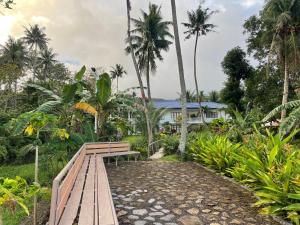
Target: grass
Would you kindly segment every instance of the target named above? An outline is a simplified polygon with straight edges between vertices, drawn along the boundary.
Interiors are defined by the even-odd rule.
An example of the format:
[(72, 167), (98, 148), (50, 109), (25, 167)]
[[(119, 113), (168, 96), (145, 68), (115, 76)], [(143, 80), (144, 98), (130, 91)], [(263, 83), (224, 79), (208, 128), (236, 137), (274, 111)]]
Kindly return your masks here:
[(173, 154), (171, 155), (167, 155), (163, 157), (160, 159), (161, 161), (176, 162), (180, 162), (181, 160), (180, 156), (176, 155), (178, 154)]

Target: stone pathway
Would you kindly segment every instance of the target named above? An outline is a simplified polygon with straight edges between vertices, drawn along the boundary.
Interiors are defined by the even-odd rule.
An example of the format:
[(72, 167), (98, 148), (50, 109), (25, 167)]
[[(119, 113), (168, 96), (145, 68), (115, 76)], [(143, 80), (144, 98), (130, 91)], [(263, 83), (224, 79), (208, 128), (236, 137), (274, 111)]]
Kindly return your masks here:
[(115, 206), (120, 225), (180, 225), (235, 225), (239, 224), (246, 225), (279, 225), (279, 223), (268, 217), (260, 215), (257, 209), (250, 207), (255, 200), (251, 194), (239, 186), (229, 181), (223, 179), (219, 176), (200, 167), (194, 163), (156, 162), (150, 162), (124, 163), (116, 167), (112, 165), (107, 165), (107, 170)]

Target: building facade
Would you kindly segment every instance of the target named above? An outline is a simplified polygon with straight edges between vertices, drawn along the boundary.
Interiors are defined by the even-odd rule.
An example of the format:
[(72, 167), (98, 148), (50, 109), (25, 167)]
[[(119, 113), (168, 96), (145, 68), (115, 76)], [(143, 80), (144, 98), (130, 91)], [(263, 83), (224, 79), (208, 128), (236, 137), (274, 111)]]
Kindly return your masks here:
[[(199, 125), (203, 124), (203, 120), (204, 118), (205, 123), (210, 123), (212, 120), (220, 118), (228, 119), (229, 115), (226, 112), (227, 106), (224, 104), (213, 102), (202, 102), (201, 104), (203, 111), (203, 119), (199, 116), (199, 103), (193, 102), (187, 102), (188, 120), (188, 125)], [(178, 130), (181, 120), (181, 104), (179, 100), (154, 100), (154, 108), (163, 108), (167, 109), (167, 112), (160, 121), (161, 128), (164, 124), (170, 124), (173, 130)]]

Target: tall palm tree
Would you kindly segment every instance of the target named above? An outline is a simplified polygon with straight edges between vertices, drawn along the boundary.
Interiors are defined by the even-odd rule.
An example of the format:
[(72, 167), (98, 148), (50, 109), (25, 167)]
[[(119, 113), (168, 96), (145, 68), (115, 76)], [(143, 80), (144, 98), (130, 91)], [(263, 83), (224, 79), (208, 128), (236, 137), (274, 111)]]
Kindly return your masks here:
[[(147, 87), (148, 97), (151, 102), (151, 100), (150, 70), (155, 73), (157, 67), (156, 63), (156, 59), (163, 60), (161, 53), (163, 51), (169, 51), (169, 46), (173, 43), (166, 38), (173, 38), (173, 35), (169, 31), (169, 26), (171, 22), (163, 20), (161, 13), (161, 7), (154, 4), (149, 3), (149, 12), (147, 13), (141, 9), (142, 14), (142, 18), (136, 19), (132, 19), (135, 28), (131, 32), (131, 36), (132, 46), (138, 59), (139, 69), (145, 72), (146, 77), (147, 81)], [(126, 49), (128, 53), (130, 50), (130, 46)]]
[(193, 36), (195, 36), (194, 57), (194, 78), (195, 86), (196, 90), (197, 100), (199, 104), (199, 112), (202, 119), (204, 121), (203, 111), (202, 111), (200, 95), (199, 94), (199, 90), (197, 76), (197, 53), (198, 39), (200, 36), (204, 36), (211, 32), (213, 32), (216, 26), (213, 24), (208, 23), (208, 21), (211, 17), (212, 15), (216, 13), (216, 11), (212, 11), (208, 8), (203, 9), (201, 3), (195, 11), (188, 11), (187, 13), (189, 22), (187, 23), (183, 23), (183, 25), (188, 29), (183, 33), (187, 34), (185, 38), (185, 39), (189, 39)]
[(57, 61), (55, 58), (56, 58), (57, 54), (53, 52), (53, 49), (51, 48), (46, 48), (42, 50), (37, 58), (37, 63), (39, 67), (40, 68), (42, 73), (41, 77), (45, 79), (48, 78), (49, 78), (50, 71)]
[(172, 13), (173, 23), (175, 42), (176, 50), (178, 62), (179, 76), (181, 91), (181, 104), (182, 110), (181, 131), (181, 136), (180, 140), (179, 149), (182, 155), (185, 151), (185, 149), (187, 134), (187, 117), (186, 96), (186, 87), (184, 73), (183, 62), (182, 58), (180, 42), (178, 28), (177, 18), (176, 9), (176, 5), (175, 0), (171, 0)]
[(24, 68), (27, 64), (28, 59), (27, 56), (27, 51), (25, 46), (22, 40), (21, 39), (17, 39), (17, 40), (12, 37), (9, 37), (8, 41), (3, 45), (1, 47), (1, 61), (4, 63), (12, 63), (16, 65), (21, 69), (25, 69)]
[[(17, 85), (18, 79), (22, 76), (24, 68), (26, 67), (28, 59), (27, 56), (27, 51), (25, 46), (21, 39), (17, 39), (17, 40), (11, 37), (10, 36), (8, 40), (5, 44), (5, 45), (1, 46), (1, 63), (6, 64), (12, 64), (17, 66), (17, 71), (19, 72), (13, 73), (13, 77), (9, 78), (9, 80), (14, 80), (14, 88), (15, 94), (17, 91)], [(15, 107), (16, 105), (16, 98), (15, 100)]]
[(134, 50), (132, 42), (131, 31), (131, 14), (130, 16), (131, 7), (130, 0), (126, 0), (127, 12), (127, 36), (129, 44), (129, 47), (131, 55), (136, 72), (138, 80), (141, 93), (142, 101), (144, 109), (147, 127), (148, 139), (148, 158), (150, 155), (150, 147), (153, 141), (153, 136), (152, 131), (151, 124), (148, 107), (146, 102), (145, 95), (144, 87), (141, 75), (137, 61), (135, 57)]
[(25, 35), (23, 38), (24, 42), (28, 45), (33, 54), (32, 56), (33, 76), (34, 79), (37, 74), (37, 70), (38, 64), (37, 62), (38, 52), (47, 48), (47, 43), (48, 45), (49, 40), (46, 36), (45, 31), (44, 33), (45, 28), (38, 27), (40, 26), (36, 24), (34, 25), (29, 25), (31, 26), (25, 28)]
[[(292, 65), (296, 66), (299, 61), (299, 56), (300, 50), (298, 45), (299, 43), (298, 39), (300, 38), (300, 0), (267, 0), (263, 10), (263, 14), (262, 15), (264, 20), (271, 25), (271, 32), (273, 36), (271, 45), (270, 43), (269, 62), (272, 56), (276, 56), (279, 63), (279, 67), (283, 68), (284, 74), (284, 87), (282, 101), (283, 106), (288, 102), (289, 82), (289, 78), (292, 71)], [(281, 115), (282, 121), (286, 116), (286, 110), (283, 108)]]
[(120, 78), (125, 74), (127, 74), (127, 72), (121, 64), (116, 64), (115, 67), (112, 68), (111, 73), (112, 79), (116, 79), (117, 81), (117, 93), (118, 91), (118, 82), (119, 78)]

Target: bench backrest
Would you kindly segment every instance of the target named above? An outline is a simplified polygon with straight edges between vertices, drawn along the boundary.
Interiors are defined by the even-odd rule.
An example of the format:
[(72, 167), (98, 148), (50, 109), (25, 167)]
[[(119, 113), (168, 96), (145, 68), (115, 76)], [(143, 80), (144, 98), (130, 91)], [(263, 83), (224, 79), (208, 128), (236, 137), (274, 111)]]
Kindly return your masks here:
[(82, 147), (78, 152), (55, 179), (53, 183), (52, 194), (51, 204), (50, 221), (50, 225), (56, 225), (58, 222), (62, 214), (72, 189), (77, 177), (79, 170), (80, 170), (84, 160), (85, 156), (85, 150), (83, 146)]
[(100, 143), (86, 143), (85, 146), (86, 154), (111, 153), (119, 152), (123, 152), (130, 151), (130, 144), (127, 142), (104, 142)]

